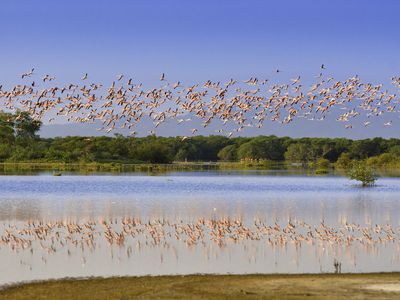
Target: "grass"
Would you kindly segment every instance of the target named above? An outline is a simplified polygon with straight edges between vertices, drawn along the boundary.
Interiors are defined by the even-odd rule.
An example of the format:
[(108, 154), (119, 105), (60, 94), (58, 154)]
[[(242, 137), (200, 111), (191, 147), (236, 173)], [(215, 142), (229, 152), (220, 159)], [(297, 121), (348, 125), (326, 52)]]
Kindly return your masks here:
[(6, 288), (0, 291), (0, 299), (55, 299), (142, 299), (400, 299), (400, 292), (379, 290), (386, 287), (399, 289), (400, 285), (400, 273), (379, 273), (374, 274), (332, 274), (300, 275), (201, 275), (179, 276), (135, 277), (96, 278), (81, 280), (68, 279), (64, 280), (56, 280), (19, 285)]

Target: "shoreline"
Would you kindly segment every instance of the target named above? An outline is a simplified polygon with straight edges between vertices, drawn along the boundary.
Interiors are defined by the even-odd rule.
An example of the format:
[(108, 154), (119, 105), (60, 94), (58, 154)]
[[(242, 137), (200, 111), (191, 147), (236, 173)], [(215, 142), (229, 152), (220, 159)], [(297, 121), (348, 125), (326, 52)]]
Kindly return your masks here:
[(35, 297), (42, 299), (72, 299), (78, 295), (82, 299), (90, 299), (96, 295), (96, 299), (110, 298), (117, 299), (123, 299), (140, 295), (144, 299), (153, 299), (161, 297), (172, 298), (180, 298), (184, 297), (199, 298), (225, 299), (229, 297), (266, 297), (292, 299), (302, 299), (306, 297), (310, 299), (334, 299), (344, 296), (351, 297), (357, 295), (363, 299), (398, 299), (400, 291), (400, 272), (385, 272), (381, 273), (349, 273), (337, 274), (333, 273), (309, 274), (209, 274), (175, 275), (143, 276), (84, 277), (42, 280), (3, 285), (0, 288), (0, 299), (27, 299)]

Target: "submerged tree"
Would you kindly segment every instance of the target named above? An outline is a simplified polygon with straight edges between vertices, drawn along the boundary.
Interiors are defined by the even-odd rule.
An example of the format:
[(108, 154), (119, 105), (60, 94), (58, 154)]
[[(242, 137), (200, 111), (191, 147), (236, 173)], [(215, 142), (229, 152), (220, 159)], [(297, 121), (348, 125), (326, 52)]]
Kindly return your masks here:
[(372, 186), (375, 182), (377, 178), (373, 173), (371, 169), (368, 168), (364, 162), (355, 162), (352, 167), (348, 172), (348, 175), (351, 180), (356, 180), (361, 182), (363, 187), (370, 186)]

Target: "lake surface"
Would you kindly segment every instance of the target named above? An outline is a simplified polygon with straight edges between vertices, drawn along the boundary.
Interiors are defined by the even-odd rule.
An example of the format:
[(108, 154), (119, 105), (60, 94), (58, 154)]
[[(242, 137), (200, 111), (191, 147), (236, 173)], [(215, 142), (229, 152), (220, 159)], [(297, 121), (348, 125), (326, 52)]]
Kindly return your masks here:
[[(0, 273), (0, 283), (10, 283), (16, 281), (79, 276), (146, 275), (204, 273), (313, 273), (338, 271), (338, 261), (342, 272), (367, 272), (400, 271), (399, 244), (397, 237), (400, 232), (400, 178), (379, 178), (377, 185), (371, 188), (360, 188), (355, 182), (339, 176), (320, 176), (286, 175), (282, 172), (232, 171), (210, 171), (206, 172), (173, 172), (160, 176), (136, 174), (85, 176), (0, 176), (0, 232), (3, 236), (18, 235), (31, 221), (84, 223), (90, 221), (97, 222), (92, 229), (95, 234), (96, 245), (87, 248), (66, 244), (71, 241), (70, 237), (60, 244), (53, 242), (69, 232), (50, 232), (47, 240), (32, 239), (32, 244), (25, 248), (15, 244), (15, 240), (0, 243), (0, 269), (9, 271)], [(244, 238), (234, 242), (226, 232), (222, 244), (210, 238), (210, 227), (203, 225), (201, 242), (190, 246), (174, 236), (177, 224), (194, 224), (200, 220), (240, 220), (244, 227), (258, 232), (250, 238)], [(107, 220), (115, 232), (123, 232), (122, 218), (138, 218), (141, 223), (140, 235), (127, 237), (122, 245), (107, 245), (99, 220)], [(353, 235), (355, 241), (347, 245), (339, 237), (326, 239), (322, 236), (309, 243), (298, 243), (296, 238), (316, 229), (328, 235), (335, 230), (341, 237)], [(155, 224), (162, 221), (165, 227), (162, 244), (146, 242), (149, 237), (147, 222)], [(288, 222), (296, 225), (296, 233), (264, 232), (267, 226), (287, 226)], [(393, 233), (372, 231), (375, 225), (390, 227)], [(346, 230), (347, 223), (358, 227), (355, 231)], [(283, 237), (291, 242), (276, 242)], [(313, 229), (306, 230), (303, 223)], [(371, 237), (364, 231), (369, 228)], [(50, 245), (51, 234), (55, 234)], [(256, 223), (263, 224), (262, 230)]]

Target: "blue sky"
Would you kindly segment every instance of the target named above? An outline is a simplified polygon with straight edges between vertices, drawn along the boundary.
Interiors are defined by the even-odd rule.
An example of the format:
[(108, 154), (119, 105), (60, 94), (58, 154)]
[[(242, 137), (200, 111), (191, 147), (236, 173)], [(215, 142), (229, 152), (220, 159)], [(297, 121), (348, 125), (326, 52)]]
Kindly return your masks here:
[(375, 82), (389, 82), (389, 77), (400, 74), (400, 40), (398, 31), (400, 27), (400, 1), (392, 0), (379, 1), (357, 0), (316, 1), (308, 0), (299, 1), (213, 0), (200, 1), (180, 0), (159, 1), (93, 0), (80, 1), (76, 0), (60, 1), (3, 0), (0, 10), (0, 83), (15, 84), (20, 74), (32, 67), (42, 74), (54, 74), (66, 81), (77, 80), (87, 71), (92, 79), (109, 82), (114, 79), (116, 74), (124, 73), (146, 83), (156, 82), (161, 72), (165, 72), (170, 78), (179, 79), (188, 83), (210, 79), (223, 80), (233, 77), (244, 79), (253, 75), (265, 78), (270, 78), (276, 68), (284, 70), (288, 78), (300, 74), (304, 77), (311, 77), (319, 72), (319, 67), (322, 62), (328, 67), (328, 71), (338, 79), (358, 74), (362, 79)]

